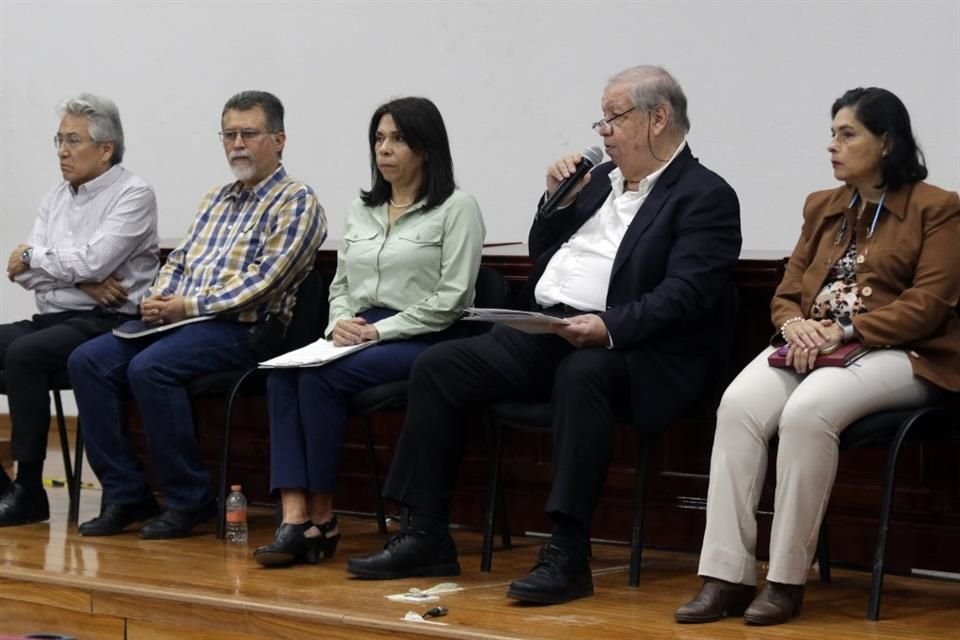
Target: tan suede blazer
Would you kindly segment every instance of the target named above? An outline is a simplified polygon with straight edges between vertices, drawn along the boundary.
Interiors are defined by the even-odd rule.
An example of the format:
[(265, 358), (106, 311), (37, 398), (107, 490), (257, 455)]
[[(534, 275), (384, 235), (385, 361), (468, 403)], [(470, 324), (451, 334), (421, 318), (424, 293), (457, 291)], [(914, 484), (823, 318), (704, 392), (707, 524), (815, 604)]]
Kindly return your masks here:
[[(960, 199), (957, 194), (920, 182), (887, 194), (873, 236), (866, 238), (876, 208), (868, 204), (860, 222), (856, 221), (858, 205), (848, 209), (854, 191), (848, 186), (810, 194), (804, 206), (802, 232), (771, 305), (773, 325), (778, 328), (791, 317), (808, 317), (815, 297), (825, 282), (831, 267), (846, 252), (855, 229), (858, 255), (857, 280), (867, 311), (854, 317), (853, 324), (866, 344), (876, 347), (896, 347), (904, 349), (911, 355), (914, 373), (943, 388), (960, 392), (960, 319), (956, 310), (960, 296)], [(841, 237), (840, 230), (845, 217), (848, 230)]]

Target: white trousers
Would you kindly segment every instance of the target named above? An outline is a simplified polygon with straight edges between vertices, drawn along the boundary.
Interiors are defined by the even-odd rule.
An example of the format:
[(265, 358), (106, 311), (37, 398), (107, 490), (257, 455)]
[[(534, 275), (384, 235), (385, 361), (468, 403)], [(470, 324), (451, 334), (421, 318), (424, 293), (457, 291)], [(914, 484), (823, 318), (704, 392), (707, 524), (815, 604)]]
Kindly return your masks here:
[(756, 513), (767, 470), (769, 440), (779, 435), (775, 498), (767, 579), (786, 584), (804, 584), (817, 546), (819, 528), (837, 472), (839, 434), (858, 418), (881, 410), (919, 406), (934, 400), (940, 393), (939, 388), (913, 374), (909, 355), (903, 351), (889, 349), (870, 352), (847, 368), (820, 368), (806, 375), (767, 365), (773, 346), (760, 353), (737, 377), (725, 391), (718, 413), (711, 463), (706, 526), (698, 574), (741, 584), (756, 584)]

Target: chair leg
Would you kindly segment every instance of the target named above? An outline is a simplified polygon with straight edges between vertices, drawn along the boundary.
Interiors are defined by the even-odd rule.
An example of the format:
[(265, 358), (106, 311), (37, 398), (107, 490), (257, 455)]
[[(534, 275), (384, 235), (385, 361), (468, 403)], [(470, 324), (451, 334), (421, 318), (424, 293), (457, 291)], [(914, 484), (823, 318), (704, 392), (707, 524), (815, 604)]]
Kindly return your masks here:
[(383, 500), (379, 483), (379, 474), (373, 434), (373, 425), (372, 416), (369, 414), (364, 417), (367, 453), (370, 471), (369, 475), (370, 479), (371, 489), (376, 502), (376, 516), (380, 534), (387, 534), (385, 511)]
[(825, 513), (819, 531), (817, 553), (819, 573), (819, 579), (821, 583), (831, 583), (831, 574), (829, 548), (829, 535), (826, 515)]
[(217, 498), (217, 514), (216, 537), (221, 540), (225, 539), (226, 532), (225, 528), (227, 485), (227, 478), (229, 471), (230, 439), (231, 435), (232, 409), (236, 398), (244, 382), (259, 369), (253, 368), (243, 373), (232, 386), (225, 403), (221, 442), (222, 443)]
[(76, 431), (72, 482), (68, 481), (70, 493), (68, 516), (68, 524), (77, 523), (79, 518), (79, 511), (82, 481), (84, 444), (79, 415), (76, 422)]
[(68, 511), (68, 524), (76, 521), (70, 518), (75, 511), (75, 496), (78, 496), (78, 492), (75, 493), (74, 481), (74, 466), (71, 461), (70, 449), (62, 402), (61, 393), (59, 389), (51, 389), (55, 406), (55, 411), (64, 469), (69, 502)]
[(72, 465), (70, 455), (70, 449), (62, 402), (61, 394), (59, 389), (52, 389), (53, 400), (54, 399), (56, 419), (58, 427), (58, 432), (65, 471), (66, 481), (69, 489), (72, 479)]
[(901, 426), (893, 440), (889, 445), (884, 484), (873, 565), (870, 591), (866, 619), (873, 621), (878, 620), (879, 616), (881, 595), (885, 569), (885, 550), (888, 531), (890, 514), (892, 506), (896, 467), (901, 446), (907, 433), (923, 414), (915, 414), (905, 424)]
[[(494, 519), (498, 510), (505, 512), (499, 480), (499, 473), (501, 457), (502, 432), (501, 426), (488, 415), (486, 419), (488, 462), (488, 493), (483, 526), (483, 539), (482, 543), (481, 572), (490, 572), (492, 563)], [(504, 528), (505, 543), (509, 543), (508, 529)]]
[(635, 499), (634, 514), (628, 582), (629, 586), (635, 587), (639, 586), (639, 576), (642, 559), (643, 531), (645, 504), (646, 478), (649, 449), (647, 441), (642, 435), (638, 435), (638, 447), (635, 474)]

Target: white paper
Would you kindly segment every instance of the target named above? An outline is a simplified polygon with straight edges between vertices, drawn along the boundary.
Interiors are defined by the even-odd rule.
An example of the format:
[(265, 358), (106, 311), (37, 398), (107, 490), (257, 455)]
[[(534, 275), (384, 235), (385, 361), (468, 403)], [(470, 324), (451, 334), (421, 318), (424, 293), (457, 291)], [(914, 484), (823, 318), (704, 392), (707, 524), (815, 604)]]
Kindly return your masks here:
[(462, 319), (467, 320), (488, 322), (506, 325), (528, 333), (553, 333), (556, 326), (570, 324), (567, 319), (553, 316), (537, 312), (507, 309), (487, 308), (471, 308), (464, 309), (466, 314)]
[(375, 345), (378, 341), (368, 341), (356, 345), (342, 346), (336, 346), (331, 342), (322, 338), (310, 344), (260, 363), (259, 368), (292, 368), (320, 366), (354, 352)]

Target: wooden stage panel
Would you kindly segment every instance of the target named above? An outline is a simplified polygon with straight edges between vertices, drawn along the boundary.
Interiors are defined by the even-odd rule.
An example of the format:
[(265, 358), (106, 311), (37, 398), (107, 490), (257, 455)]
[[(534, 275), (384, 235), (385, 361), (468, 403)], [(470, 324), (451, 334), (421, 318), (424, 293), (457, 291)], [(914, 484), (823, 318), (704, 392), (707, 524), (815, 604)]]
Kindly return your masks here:
[[(227, 638), (231, 640), (327, 638), (341, 640), (430, 637), (463, 640), (672, 638), (676, 639), (757, 640), (778, 637), (805, 640), (872, 638), (879, 640), (940, 640), (954, 636), (960, 622), (960, 584), (916, 578), (888, 577), (879, 624), (864, 621), (869, 574), (839, 569), (832, 584), (820, 585), (812, 572), (802, 616), (792, 623), (772, 629), (751, 628), (734, 618), (710, 625), (684, 626), (673, 623), (673, 609), (693, 595), (699, 585), (695, 554), (646, 551), (639, 589), (626, 586), (628, 547), (595, 543), (592, 564), (597, 595), (564, 605), (544, 607), (518, 605), (504, 596), (509, 580), (524, 575), (534, 561), (541, 539), (519, 537), (513, 550), (496, 552), (492, 574), (479, 573), (480, 537), (476, 532), (454, 530), (464, 574), (456, 578), (386, 581), (352, 580), (344, 571), (345, 557), (374, 550), (384, 542), (371, 518), (341, 517), (344, 535), (337, 557), (317, 565), (278, 570), (260, 569), (249, 556), (252, 549), (272, 538), (272, 513), (257, 509), (251, 520), (250, 545), (238, 548), (215, 539), (208, 524), (190, 539), (146, 542), (133, 532), (109, 538), (82, 538), (65, 525), (67, 499), (65, 489), (49, 490), (54, 514), (50, 523), (0, 529), (0, 634), (46, 631), (74, 636), (80, 640), (190, 640)], [(383, 596), (446, 581), (457, 582), (464, 590), (442, 596), (440, 604), (449, 608), (445, 626), (421, 625), (400, 620), (407, 610), (423, 611), (434, 604), (395, 603)], [(86, 490), (80, 520), (96, 515), (98, 494)]]
[(123, 619), (87, 613), (81, 613), (59, 608), (54, 605), (33, 604), (25, 607), (22, 602), (0, 598), (0, 629), (2, 633), (22, 635), (49, 632), (55, 632), (64, 635), (60, 630), (73, 629), (72, 636), (83, 640), (125, 640), (125, 624)]

